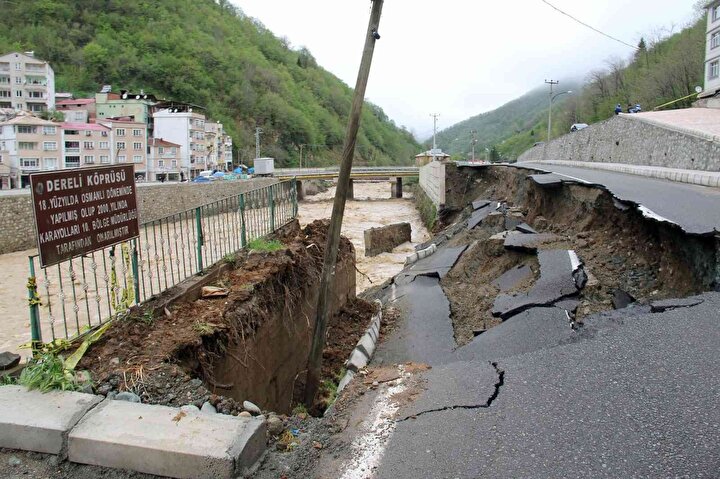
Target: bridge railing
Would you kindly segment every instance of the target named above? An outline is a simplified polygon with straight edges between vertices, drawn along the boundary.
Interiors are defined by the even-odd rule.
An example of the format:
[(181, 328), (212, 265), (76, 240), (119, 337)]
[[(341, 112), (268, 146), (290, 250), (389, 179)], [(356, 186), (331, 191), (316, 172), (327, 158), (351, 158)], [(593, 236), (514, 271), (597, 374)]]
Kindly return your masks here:
[[(339, 167), (330, 167), (326, 168), (281, 168), (275, 169), (275, 176), (288, 177), (296, 177), (319, 175), (334, 175), (339, 174)], [(392, 174), (414, 174), (419, 172), (419, 168), (410, 166), (396, 166), (394, 167), (356, 167), (352, 168), (352, 174), (375, 174), (392, 176)]]

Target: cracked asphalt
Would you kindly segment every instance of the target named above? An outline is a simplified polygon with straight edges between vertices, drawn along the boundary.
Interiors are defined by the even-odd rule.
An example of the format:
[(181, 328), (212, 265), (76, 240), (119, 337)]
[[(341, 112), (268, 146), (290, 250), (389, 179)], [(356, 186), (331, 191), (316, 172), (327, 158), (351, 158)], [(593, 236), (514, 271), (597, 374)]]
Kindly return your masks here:
[(617, 198), (645, 206), (656, 214), (677, 224), (685, 231), (692, 234), (709, 234), (720, 230), (720, 210), (717, 206), (720, 202), (720, 189), (704, 187), (628, 174), (574, 167), (539, 164), (528, 162), (515, 165), (518, 167), (535, 169), (554, 173), (535, 180), (550, 185), (564, 178), (557, 175), (566, 175), (606, 187)]
[[(406, 319), (378, 350), (375, 363), (425, 362), (434, 368), (423, 374), (427, 390), (399, 411), (397, 426), (374, 477), (393, 479), (441, 478), (594, 477), (717, 477), (720, 473), (720, 356), (720, 293), (709, 293), (693, 299), (667, 302), (653, 312), (650, 306), (633, 307), (588, 317), (583, 328), (573, 330), (565, 310), (558, 307), (534, 307), (514, 316), (459, 349), (454, 343), (447, 301), (435, 277), (418, 276), (395, 287), (395, 305), (406, 311)], [(417, 271), (442, 270), (455, 255), (447, 253), (417, 266)], [(668, 304), (679, 307), (661, 312)], [(567, 269), (563, 259), (557, 268)]]

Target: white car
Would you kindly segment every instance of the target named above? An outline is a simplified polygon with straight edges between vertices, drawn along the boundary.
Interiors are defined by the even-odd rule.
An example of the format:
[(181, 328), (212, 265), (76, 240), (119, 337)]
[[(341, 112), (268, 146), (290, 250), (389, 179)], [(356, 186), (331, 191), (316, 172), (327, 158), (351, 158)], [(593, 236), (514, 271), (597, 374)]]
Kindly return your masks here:
[(590, 125), (583, 123), (572, 124), (570, 131), (573, 132), (575, 132), (586, 128)]

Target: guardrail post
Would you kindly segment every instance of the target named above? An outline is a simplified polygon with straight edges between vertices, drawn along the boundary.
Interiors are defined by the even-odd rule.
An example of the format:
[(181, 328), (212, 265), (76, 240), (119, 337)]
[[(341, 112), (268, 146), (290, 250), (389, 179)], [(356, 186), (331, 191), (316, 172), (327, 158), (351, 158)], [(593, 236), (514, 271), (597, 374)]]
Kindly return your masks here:
[(42, 344), (42, 335), (39, 312), (40, 299), (37, 290), (37, 283), (35, 271), (34, 258), (29, 256), (29, 262), (30, 276), (27, 283), (31, 330), (31, 345), (34, 356), (39, 351)]
[(271, 185), (268, 190), (270, 210), (270, 232), (275, 231), (275, 203), (273, 193), (274, 185)]
[(241, 218), (241, 247), (247, 247), (247, 234), (246, 225), (245, 202), (245, 194), (241, 194), (239, 198), (239, 207)]
[(296, 218), (298, 214), (298, 210), (299, 190), (298, 186), (302, 187), (300, 182), (298, 182), (296, 178), (293, 178), (292, 181), (291, 193), (292, 205), (292, 218)]
[(135, 305), (139, 305), (141, 301), (140, 298), (140, 280), (139, 273), (138, 248), (138, 244), (137, 239), (133, 239), (131, 245), (132, 243), (132, 272), (134, 279)]
[(196, 226), (197, 246), (197, 260), (198, 274), (203, 274), (204, 267), (203, 264), (202, 251), (204, 243), (204, 238), (203, 234), (201, 216), (202, 218), (202, 207), (197, 207), (195, 211)]

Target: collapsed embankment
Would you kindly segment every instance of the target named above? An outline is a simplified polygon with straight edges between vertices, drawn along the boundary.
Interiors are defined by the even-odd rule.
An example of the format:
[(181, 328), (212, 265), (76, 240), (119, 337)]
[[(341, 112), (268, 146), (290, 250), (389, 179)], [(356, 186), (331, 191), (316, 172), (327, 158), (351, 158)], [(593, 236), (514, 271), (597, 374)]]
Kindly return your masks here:
[[(107, 395), (122, 391), (135, 392), (144, 402), (174, 406), (211, 404), (222, 414), (239, 414), (243, 400), (251, 401), (265, 410), (288, 414), (302, 393), (305, 372), (315, 321), (319, 276), (321, 272), (328, 222), (317, 221), (301, 230), (296, 220), (276, 234), (274, 238), (282, 244), (277, 251), (244, 251), (229, 259), (221, 274), (208, 273), (212, 285), (227, 293), (216, 297), (176, 302), (165, 307), (152, 304), (123, 320), (118, 320), (86, 354), (79, 367), (90, 371), (100, 393)], [(343, 237), (337, 263), (331, 309), (332, 315), (323, 366), (326, 377), (332, 380), (364, 331), (374, 311), (372, 306), (355, 298), (355, 252), (351, 243)]]
[[(471, 246), (441, 283), (450, 301), (457, 343), (463, 344), (502, 320), (492, 314), (494, 300), (501, 291), (497, 279), (514, 268), (524, 273), (507, 293), (522, 294), (532, 287), (540, 273), (534, 251), (505, 247), (503, 239), (493, 235), (512, 229), (523, 222), (547, 236), (535, 249), (560, 249), (576, 251), (589, 277), (574, 309), (577, 321), (596, 312), (659, 299), (682, 297), (718, 288), (718, 246), (716, 237), (691, 235), (674, 225), (647, 218), (634, 206), (619, 201), (603, 188), (591, 185), (563, 183), (549, 187), (540, 185), (528, 177), (533, 172), (512, 167), (463, 168), (447, 165), (446, 206), (439, 216), (442, 230), (434, 241)], [(497, 201), (503, 207), (474, 228), (461, 227), (473, 211), (472, 201), (480, 198)]]

